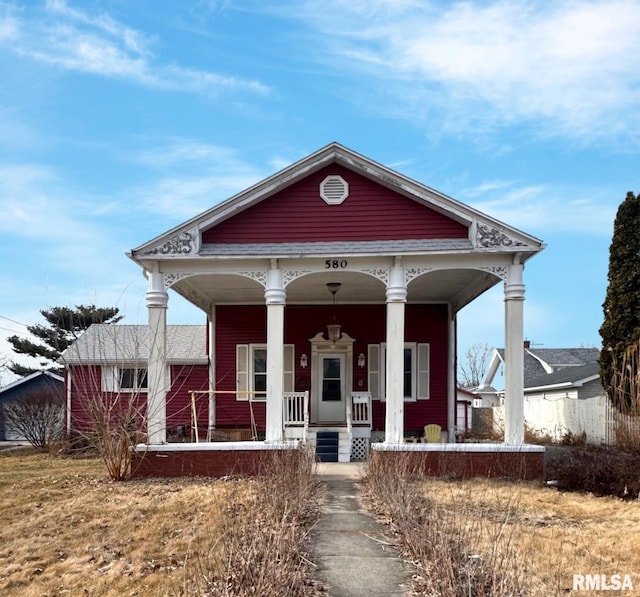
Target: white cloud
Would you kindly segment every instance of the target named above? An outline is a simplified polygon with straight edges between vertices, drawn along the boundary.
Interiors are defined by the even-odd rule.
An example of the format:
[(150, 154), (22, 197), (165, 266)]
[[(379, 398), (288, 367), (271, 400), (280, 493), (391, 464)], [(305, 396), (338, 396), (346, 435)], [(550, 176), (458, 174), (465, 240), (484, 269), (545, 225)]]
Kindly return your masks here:
[(120, 23), (105, 13), (94, 16), (70, 7), (64, 0), (53, 0), (47, 3), (46, 11), (36, 11), (20, 18), (16, 17), (6, 7), (4, 15), (0, 15), (0, 44), (9, 50), (37, 61), (67, 70), (126, 80), (148, 87), (214, 96), (226, 91), (246, 92), (263, 95), (269, 92), (268, 87), (258, 81), (172, 64), (164, 64), (157, 60), (151, 50), (152, 40), (141, 33)]
[(604, 192), (596, 190), (584, 191), (579, 188), (549, 187), (541, 185), (519, 185), (517, 181), (497, 180), (484, 182), (476, 187), (466, 189), (457, 194), (458, 198), (476, 209), (511, 225), (531, 233), (547, 235), (551, 232), (579, 232), (601, 236), (610, 236), (617, 206), (612, 204)]
[[(637, 66), (640, 49), (640, 3), (634, 0), (578, 0), (554, 2), (503, 0), (484, 2), (376, 4), (372, 11), (367, 3), (335, 1), (322, 3), (308, 2), (298, 14), (323, 36), (326, 50), (324, 58), (344, 69), (359, 70), (378, 79), (393, 80), (393, 84), (378, 88), (380, 96), (391, 93), (396, 103), (395, 115), (427, 120), (431, 126), (461, 132), (525, 122), (536, 127), (535, 132), (541, 135), (568, 134), (575, 139), (592, 141), (602, 137), (637, 137), (640, 133), (640, 98), (636, 92), (640, 82), (640, 71)], [(389, 109), (387, 102), (380, 109)]]
[[(265, 173), (242, 159), (234, 149), (183, 138), (173, 138), (162, 142), (154, 141), (153, 150), (143, 150), (127, 157), (132, 161), (143, 164), (154, 171), (154, 181), (125, 191), (128, 201), (134, 200), (139, 206), (146, 211), (182, 221), (193, 217), (254, 184), (265, 177)], [(155, 176), (157, 170), (163, 174), (159, 179)]]

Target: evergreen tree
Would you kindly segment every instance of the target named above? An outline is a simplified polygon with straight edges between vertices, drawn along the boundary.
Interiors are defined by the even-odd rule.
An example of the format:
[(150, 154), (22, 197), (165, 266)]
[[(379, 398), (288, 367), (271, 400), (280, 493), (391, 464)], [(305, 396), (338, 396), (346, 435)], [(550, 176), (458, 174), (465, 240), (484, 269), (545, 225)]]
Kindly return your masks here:
[(15, 374), (21, 376), (26, 376), (34, 372), (45, 369), (53, 373), (62, 374), (63, 368), (59, 367), (56, 362), (62, 352), (79, 337), (81, 333), (94, 323), (115, 323), (121, 320), (123, 316), (118, 316), (119, 308), (100, 308), (93, 305), (76, 305), (75, 309), (64, 307), (54, 307), (48, 310), (39, 311), (47, 321), (47, 325), (38, 324), (26, 327), (29, 332), (42, 341), (38, 343), (15, 335), (6, 339), (12, 344), (14, 353), (28, 355), (38, 360), (39, 367), (27, 367), (14, 362), (10, 363), (7, 368)]
[[(616, 367), (621, 367), (624, 360), (623, 356), (628, 348), (640, 339), (640, 193), (637, 197), (633, 192), (628, 192), (626, 198), (619, 206), (615, 221), (609, 259), (608, 284), (605, 300), (603, 304), (604, 321), (600, 329), (603, 345), (600, 360), (600, 374), (603, 386), (613, 404), (620, 410), (628, 410), (635, 398), (619, 384), (612, 383), (614, 378), (621, 379), (614, 375)], [(628, 372), (633, 376), (637, 372)], [(625, 373), (623, 379), (629, 378)]]

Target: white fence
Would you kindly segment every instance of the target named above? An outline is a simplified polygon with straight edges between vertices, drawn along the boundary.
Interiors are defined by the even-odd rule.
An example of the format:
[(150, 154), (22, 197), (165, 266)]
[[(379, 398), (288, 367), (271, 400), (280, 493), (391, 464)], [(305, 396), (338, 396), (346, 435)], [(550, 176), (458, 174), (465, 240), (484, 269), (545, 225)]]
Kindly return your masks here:
[[(606, 396), (599, 396), (579, 399), (569, 396), (556, 397), (526, 396), (524, 404), (524, 418), (529, 429), (542, 435), (548, 435), (555, 441), (561, 440), (568, 432), (577, 436), (585, 433), (587, 443), (594, 444), (612, 445), (614, 441), (614, 418), (613, 411)], [(494, 430), (504, 429), (504, 406), (493, 407)]]

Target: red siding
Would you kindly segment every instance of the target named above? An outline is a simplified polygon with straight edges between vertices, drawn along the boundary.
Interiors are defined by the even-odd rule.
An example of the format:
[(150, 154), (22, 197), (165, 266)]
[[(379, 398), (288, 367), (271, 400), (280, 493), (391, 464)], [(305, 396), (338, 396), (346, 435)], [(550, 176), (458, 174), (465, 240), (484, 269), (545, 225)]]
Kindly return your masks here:
[(90, 431), (94, 425), (104, 417), (108, 417), (112, 421), (116, 421), (122, 413), (135, 420), (139, 429), (145, 428), (144, 420), (146, 415), (147, 392), (102, 392), (102, 366), (75, 366), (71, 368), (72, 373), (71, 420), (70, 431), (76, 433), (82, 433)]
[[(427, 207), (407, 198), (339, 165), (333, 165), (319, 171), (266, 199), (256, 205), (204, 232), (202, 236), (202, 243), (271, 243), (327, 241), (364, 241), (381, 240), (467, 238), (468, 232), (466, 227)], [(328, 205), (319, 195), (319, 185), (327, 175), (341, 175), (349, 184), (349, 196), (341, 205)]]
[[(171, 370), (172, 387), (167, 396), (167, 403), (166, 410), (168, 435), (189, 438), (191, 425), (191, 391), (209, 390), (209, 376), (208, 365), (172, 365)], [(208, 426), (208, 394), (196, 395), (196, 410), (200, 437), (206, 437)]]
[[(430, 343), (430, 399), (405, 403), (405, 430), (410, 431), (421, 431), (426, 423), (436, 423), (447, 429), (447, 305), (407, 305), (405, 315), (405, 338), (407, 342)], [(218, 306), (216, 310), (216, 353), (217, 389), (235, 391), (236, 343), (266, 343), (266, 308), (262, 306)], [(367, 345), (385, 342), (386, 308), (382, 305), (339, 305), (335, 307), (335, 314), (344, 331), (356, 340), (353, 347), (354, 391), (366, 391), (368, 387), (367, 368), (357, 367), (357, 356), (361, 353), (368, 354)], [(332, 319), (334, 309), (330, 306), (291, 306), (285, 307), (285, 344), (295, 344), (295, 389), (301, 391), (310, 387), (311, 381), (310, 366), (303, 370), (298, 363), (301, 353), (311, 354), (309, 339), (321, 331), (326, 332), (326, 324)], [(250, 427), (251, 414), (248, 402), (236, 400), (232, 394), (217, 397), (216, 421), (218, 427)], [(374, 401), (373, 412), (373, 429), (384, 430), (385, 408), (384, 402)], [(253, 402), (253, 413), (259, 430), (263, 430), (265, 423), (265, 404)]]
[[(147, 392), (138, 392), (134, 394), (123, 392), (119, 393), (102, 392), (101, 372), (102, 366), (78, 366), (72, 368), (71, 432), (85, 432), (91, 429), (91, 405), (100, 397), (108, 404), (120, 403), (120, 410), (114, 409), (114, 414), (128, 407), (138, 415), (139, 425), (143, 427), (146, 410)], [(185, 425), (187, 437), (191, 423), (191, 413), (190, 390), (208, 390), (208, 367), (204, 365), (191, 365), (187, 366), (171, 366), (172, 386), (167, 395), (167, 426), (170, 435), (174, 434), (178, 425)], [(208, 421), (208, 407), (207, 398), (198, 398), (198, 419), (200, 427), (204, 426), (205, 435)]]
[[(236, 344), (266, 343), (266, 306), (218, 306), (216, 310), (216, 346), (215, 350), (216, 360), (216, 390), (236, 391)], [(216, 427), (250, 428), (252, 414), (260, 431), (264, 430), (266, 417), (265, 402), (238, 401), (234, 394), (217, 394), (216, 399)]]

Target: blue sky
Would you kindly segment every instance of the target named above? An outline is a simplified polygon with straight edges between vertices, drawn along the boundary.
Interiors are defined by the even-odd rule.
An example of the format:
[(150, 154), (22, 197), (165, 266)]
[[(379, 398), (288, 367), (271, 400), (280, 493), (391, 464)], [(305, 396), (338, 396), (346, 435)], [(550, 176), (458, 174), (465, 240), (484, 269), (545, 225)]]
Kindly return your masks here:
[[(0, 355), (12, 355), (4, 338), (40, 321), (39, 308), (86, 303), (120, 307), (128, 323), (145, 323), (145, 282), (138, 267), (124, 253), (334, 140), (352, 149), (544, 240), (548, 247), (526, 265), (525, 337), (543, 347), (598, 346), (613, 220), (626, 191), (640, 192), (640, 2), (627, 0), (429, 2), (409, 0), (233, 1), (160, 2), (156, 0), (0, 1), (0, 249), (2, 256), (0, 295)], [(459, 315), (460, 350), (478, 342), (503, 346), (502, 288), (498, 286)], [(174, 295), (170, 296), (169, 323), (202, 323), (203, 315)]]

